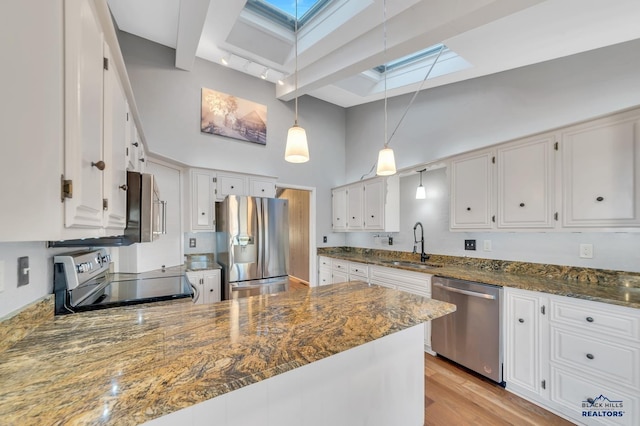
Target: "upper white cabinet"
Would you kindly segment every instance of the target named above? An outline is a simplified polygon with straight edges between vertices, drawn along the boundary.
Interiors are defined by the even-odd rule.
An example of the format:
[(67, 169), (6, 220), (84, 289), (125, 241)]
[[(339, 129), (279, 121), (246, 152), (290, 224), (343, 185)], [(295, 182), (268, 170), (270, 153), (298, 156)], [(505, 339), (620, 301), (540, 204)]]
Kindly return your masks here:
[(453, 159), (450, 164), (450, 182), (451, 196), (450, 229), (488, 229), (492, 228), (493, 204), (493, 181), (495, 154), (492, 149)]
[(235, 195), (274, 198), (276, 197), (276, 178), (261, 176), (256, 176), (237, 173), (221, 172), (217, 172), (216, 192), (216, 201), (222, 201), (227, 195)]
[(340, 187), (332, 190), (332, 227), (334, 231), (345, 231), (347, 228), (347, 187)]
[(64, 6), (64, 15), (65, 115), (65, 143), (64, 179), (70, 181), (68, 188), (69, 196), (65, 201), (65, 226), (70, 227), (101, 228), (103, 224), (103, 177), (107, 166), (103, 153), (103, 106), (104, 70), (106, 62), (104, 37), (97, 15), (94, 2), (87, 0), (66, 0)]
[(390, 177), (378, 177), (332, 189), (333, 231), (374, 231), (399, 232), (399, 176)]
[(555, 182), (554, 178), (555, 164), (555, 134), (547, 134), (497, 148), (498, 197), (497, 226), (501, 228), (551, 228), (555, 227), (554, 214), (554, 192)]
[(563, 172), (563, 225), (567, 227), (615, 227), (636, 226), (640, 224), (640, 115), (636, 110), (629, 113), (614, 116), (572, 127), (563, 131), (561, 143)]
[(185, 224), (186, 229), (191, 232), (206, 231), (215, 231), (215, 211), (214, 207), (215, 199), (215, 185), (216, 175), (214, 171), (202, 169), (191, 169), (189, 172), (189, 182), (187, 182), (187, 205), (189, 208), (188, 213), (184, 217), (188, 220)]

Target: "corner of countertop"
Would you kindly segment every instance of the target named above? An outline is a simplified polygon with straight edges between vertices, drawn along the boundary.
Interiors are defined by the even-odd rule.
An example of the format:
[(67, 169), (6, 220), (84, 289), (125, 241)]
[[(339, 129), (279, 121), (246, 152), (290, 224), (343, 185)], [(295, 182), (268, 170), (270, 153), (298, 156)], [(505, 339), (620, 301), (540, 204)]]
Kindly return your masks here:
[(17, 311), (11, 313), (0, 319), (0, 354), (27, 336), (40, 325), (53, 320), (54, 316), (54, 294), (48, 294), (42, 298), (33, 302)]

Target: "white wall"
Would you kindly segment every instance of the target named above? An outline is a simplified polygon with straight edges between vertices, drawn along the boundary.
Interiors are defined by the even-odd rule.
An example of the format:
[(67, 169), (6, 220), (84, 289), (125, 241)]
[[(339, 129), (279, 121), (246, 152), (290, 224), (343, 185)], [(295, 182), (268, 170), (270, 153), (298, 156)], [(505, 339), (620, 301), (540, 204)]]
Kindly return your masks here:
[[(344, 109), (310, 97), (299, 98), (299, 124), (307, 130), (311, 161), (303, 164), (292, 164), (284, 161), (286, 134), (294, 119), (293, 102), (285, 103), (275, 98), (275, 88), (273, 84), (204, 60), (196, 59), (193, 70), (189, 72), (174, 68), (175, 54), (174, 50), (120, 31), (119, 39), (150, 151), (154, 154), (173, 159), (194, 167), (225, 170), (273, 176), (278, 177), (279, 183), (301, 185), (317, 188), (318, 200), (330, 200), (330, 188), (344, 183), (345, 163), (345, 125), (346, 113)], [(200, 115), (201, 91), (202, 87), (208, 88), (266, 105), (268, 117), (267, 146), (203, 133), (200, 132)], [(331, 234), (331, 202), (319, 202), (317, 219), (318, 245), (323, 246), (321, 236)], [(345, 239), (340, 233), (330, 236), (330, 244), (341, 244)]]
[[(374, 238), (375, 233), (352, 233), (347, 235), (347, 244), (351, 246), (387, 250), (412, 251), (414, 246), (413, 227), (418, 220), (424, 225), (425, 252), (448, 255), (566, 265), (640, 272), (640, 233), (566, 232), (449, 232), (449, 191), (447, 185), (447, 170), (443, 168), (437, 170), (425, 172), (423, 176), (423, 183), (427, 191), (427, 198), (423, 200), (415, 200), (415, 190), (419, 183), (419, 175), (400, 178), (400, 203), (401, 207), (400, 232), (392, 234), (394, 245), (389, 247), (385, 239)], [(582, 242), (593, 244), (594, 250), (594, 259), (579, 259), (579, 246)], [(476, 239), (477, 251), (464, 251), (464, 239)], [(491, 240), (492, 251), (483, 251), (483, 240)], [(420, 238), (419, 227), (416, 235)], [(418, 243), (417, 247), (418, 253), (421, 247)]]
[[(391, 144), (394, 149), (398, 168), (433, 162), (448, 156), (496, 144), (640, 105), (640, 54), (640, 40), (618, 45), (548, 62), (424, 91), (420, 93)], [(448, 193), (445, 168), (423, 174), (425, 186), (438, 190), (439, 197), (420, 201), (414, 199), (419, 174), (401, 179), (401, 232), (394, 235), (395, 245), (391, 247), (373, 239), (373, 234), (360, 233), (347, 235), (347, 244), (353, 246), (408, 251), (413, 249), (413, 226), (418, 219), (425, 227), (426, 252), (431, 253), (625, 270), (640, 271), (640, 233), (585, 233), (573, 232), (551, 233), (469, 233), (448, 231)], [(380, 143), (382, 104), (377, 102), (352, 108), (347, 111), (346, 151), (347, 181), (355, 181), (368, 171), (375, 160)], [(389, 127), (393, 129), (409, 101), (410, 95), (390, 99), (389, 105)], [(594, 259), (580, 259), (577, 252), (580, 243), (594, 244)], [(478, 251), (463, 251), (463, 239), (476, 239)], [(482, 251), (484, 239), (492, 240), (492, 252)]]

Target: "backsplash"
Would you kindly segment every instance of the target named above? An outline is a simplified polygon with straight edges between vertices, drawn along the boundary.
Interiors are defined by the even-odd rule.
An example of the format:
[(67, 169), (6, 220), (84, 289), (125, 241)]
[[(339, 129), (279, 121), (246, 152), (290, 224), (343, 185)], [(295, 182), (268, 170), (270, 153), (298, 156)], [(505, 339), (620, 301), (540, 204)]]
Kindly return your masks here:
[[(431, 254), (428, 263), (471, 267), (486, 271), (492, 271), (562, 280), (571, 280), (587, 284), (619, 286), (622, 282), (626, 286), (640, 288), (640, 273), (558, 265), (523, 262), (443, 255)], [(350, 254), (384, 259), (403, 260), (415, 262), (420, 262), (420, 255), (415, 253), (399, 251), (394, 251), (352, 247), (333, 247), (329, 248), (318, 248), (317, 255), (328, 254)]]

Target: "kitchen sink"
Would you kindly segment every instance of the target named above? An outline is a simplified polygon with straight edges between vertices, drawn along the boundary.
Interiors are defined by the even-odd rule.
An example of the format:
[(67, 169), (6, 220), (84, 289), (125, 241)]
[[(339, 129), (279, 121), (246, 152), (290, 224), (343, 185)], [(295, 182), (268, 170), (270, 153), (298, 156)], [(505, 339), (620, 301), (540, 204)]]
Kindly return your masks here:
[(384, 263), (394, 266), (405, 267), (409, 268), (422, 269), (435, 269), (444, 266), (440, 264), (428, 263), (422, 263), (403, 261), (381, 261)]

